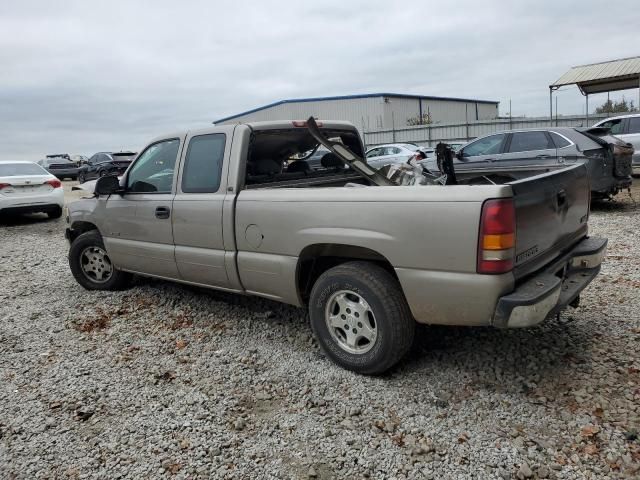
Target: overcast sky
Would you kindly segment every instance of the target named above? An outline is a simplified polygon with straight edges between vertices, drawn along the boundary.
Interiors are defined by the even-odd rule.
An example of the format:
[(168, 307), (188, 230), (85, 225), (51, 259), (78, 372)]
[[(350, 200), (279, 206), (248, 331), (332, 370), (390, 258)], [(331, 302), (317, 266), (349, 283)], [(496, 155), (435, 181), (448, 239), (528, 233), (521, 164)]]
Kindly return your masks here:
[[(205, 125), (215, 119), (287, 98), (381, 92), (407, 93), (499, 100), (501, 116), (508, 113), (509, 98), (513, 101), (513, 115), (539, 116), (548, 114), (548, 86), (571, 66), (618, 58), (640, 55), (638, 0), (619, 0), (608, 5), (594, 1), (495, 2), (490, 0), (457, 2), (416, 0), (403, 2), (327, 0), (317, 2), (253, 1), (72, 1), (60, 2), (23, 0), (0, 3), (0, 159), (39, 159), (47, 153), (92, 154), (99, 150), (139, 149), (152, 137), (177, 129)], [(584, 113), (584, 100), (574, 87), (559, 94), (559, 113)], [(624, 92), (637, 104), (638, 90)], [(591, 105), (605, 101), (606, 95), (591, 101)]]

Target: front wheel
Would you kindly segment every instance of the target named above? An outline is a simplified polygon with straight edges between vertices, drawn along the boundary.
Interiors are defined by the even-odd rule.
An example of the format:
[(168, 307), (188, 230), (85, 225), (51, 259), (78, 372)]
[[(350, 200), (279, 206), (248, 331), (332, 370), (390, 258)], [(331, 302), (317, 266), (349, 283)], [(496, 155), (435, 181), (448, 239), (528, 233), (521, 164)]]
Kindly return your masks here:
[(74, 277), (78, 283), (88, 290), (119, 290), (124, 288), (129, 284), (130, 274), (119, 270), (114, 267), (107, 253), (101, 236), (98, 231), (93, 230), (80, 235), (72, 242), (69, 253), (69, 265)]
[(339, 265), (323, 273), (314, 284), (310, 298), (309, 310), (312, 329), (322, 349), (332, 360), (343, 368), (364, 374), (381, 374), (393, 367), (407, 352), (412, 344), (415, 327), (415, 323), (398, 282), (386, 269), (372, 263), (357, 261)]
[(86, 180), (85, 174), (83, 173), (79, 173), (77, 178), (79, 183), (81, 184), (85, 182)]

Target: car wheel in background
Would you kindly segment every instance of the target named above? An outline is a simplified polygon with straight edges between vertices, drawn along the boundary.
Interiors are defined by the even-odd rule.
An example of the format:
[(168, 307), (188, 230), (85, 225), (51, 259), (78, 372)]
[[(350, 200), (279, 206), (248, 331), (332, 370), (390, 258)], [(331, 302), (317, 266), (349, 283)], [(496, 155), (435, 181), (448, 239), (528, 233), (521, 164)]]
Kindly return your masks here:
[(312, 329), (322, 349), (334, 362), (346, 369), (365, 374), (380, 374), (390, 369), (405, 355), (412, 345), (415, 327), (415, 323), (398, 281), (385, 269), (372, 263), (358, 261), (341, 264), (324, 272), (314, 284), (310, 297), (309, 310)]
[(85, 174), (83, 173), (79, 173), (77, 178), (79, 183), (81, 184), (85, 182), (86, 181)]
[(52, 219), (56, 219), (61, 217), (63, 211), (61, 207), (56, 207), (56, 209), (52, 210), (47, 212), (48, 217)]
[(116, 269), (113, 265), (107, 253), (100, 233), (96, 229), (79, 235), (72, 243), (69, 252), (69, 264), (76, 281), (89, 290), (119, 290), (124, 288), (128, 285), (131, 275)]
[(103, 177), (109, 174), (108, 173), (106, 170), (101, 170), (98, 172), (98, 176), (101, 177)]

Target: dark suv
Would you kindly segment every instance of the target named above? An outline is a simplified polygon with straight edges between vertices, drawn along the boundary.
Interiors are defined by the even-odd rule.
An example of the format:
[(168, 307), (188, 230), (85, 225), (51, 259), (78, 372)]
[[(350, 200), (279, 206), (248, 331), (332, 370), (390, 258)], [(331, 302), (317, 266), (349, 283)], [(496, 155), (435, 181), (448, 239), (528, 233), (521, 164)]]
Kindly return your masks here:
[(88, 159), (87, 164), (79, 167), (78, 178), (79, 183), (84, 183), (85, 181), (111, 174), (121, 175), (128, 167), (137, 153), (131, 152), (98, 152)]
[[(550, 127), (537, 129), (506, 131), (494, 133), (477, 139), (467, 144), (457, 152), (454, 163), (456, 176), (461, 179), (476, 177), (481, 173), (488, 182), (495, 180), (498, 184), (507, 179), (519, 179), (582, 162), (587, 164), (593, 197), (605, 197), (614, 195), (631, 185), (631, 159), (634, 151), (631, 145), (610, 134), (608, 129), (599, 128), (583, 129), (567, 127)], [(429, 159), (422, 164), (431, 171), (436, 169), (435, 160)]]

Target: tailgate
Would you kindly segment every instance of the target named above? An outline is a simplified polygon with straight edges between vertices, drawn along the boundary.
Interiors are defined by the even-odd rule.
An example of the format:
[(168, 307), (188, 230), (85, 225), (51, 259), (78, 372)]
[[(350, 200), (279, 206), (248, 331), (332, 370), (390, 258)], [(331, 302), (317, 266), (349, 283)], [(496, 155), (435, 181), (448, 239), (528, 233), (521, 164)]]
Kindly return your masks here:
[(589, 213), (590, 191), (587, 169), (582, 163), (567, 168), (509, 183), (513, 191), (516, 214), (516, 256), (514, 274), (516, 278), (521, 278), (537, 270), (567, 250), (587, 233), (587, 222)]

